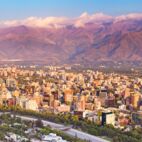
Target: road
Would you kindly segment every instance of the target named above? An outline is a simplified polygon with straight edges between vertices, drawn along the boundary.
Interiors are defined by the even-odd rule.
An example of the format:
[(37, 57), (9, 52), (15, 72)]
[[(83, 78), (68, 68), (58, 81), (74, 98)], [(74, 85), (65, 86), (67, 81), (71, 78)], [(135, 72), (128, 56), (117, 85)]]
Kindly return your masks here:
[[(87, 140), (91, 142), (108, 142), (108, 141), (92, 135), (86, 133), (72, 128), (70, 129), (69, 129), (66, 131), (63, 132), (71, 136), (76, 137), (76, 136), (81, 139), (83, 140)], [(44, 126), (50, 125), (51, 128), (58, 130), (60, 130), (60, 128), (65, 128), (67, 127), (62, 124), (59, 124), (43, 120), (42, 121)], [(35, 121), (38, 119), (36, 118), (26, 116), (16, 115), (16, 117), (18, 117), (22, 119), (22, 120), (26, 120)], [(0, 114), (2, 114), (1, 112)]]
[[(72, 128), (66, 131), (63, 132), (65, 133), (75, 137), (76, 136), (81, 139), (87, 140), (91, 142), (109, 142), (105, 140), (89, 134), (85, 133), (75, 129)], [(51, 128), (55, 129), (60, 130), (60, 128), (67, 127), (61, 124), (58, 124), (51, 122), (43, 120), (42, 121), (44, 126), (50, 125)], [(19, 117), (24, 120), (36, 121), (38, 119), (34, 118), (25, 116), (15, 115), (18, 117)]]

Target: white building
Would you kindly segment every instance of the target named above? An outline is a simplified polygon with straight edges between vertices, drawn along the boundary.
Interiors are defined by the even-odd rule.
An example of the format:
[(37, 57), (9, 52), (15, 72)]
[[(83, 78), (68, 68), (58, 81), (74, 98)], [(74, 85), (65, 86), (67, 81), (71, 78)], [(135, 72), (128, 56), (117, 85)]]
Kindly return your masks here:
[(54, 142), (52, 141), (57, 142), (67, 142), (67, 141), (62, 139), (62, 137), (58, 136), (56, 134), (52, 133), (48, 134), (50, 135), (43, 135), (41, 139), (42, 139), (43, 142)]
[(25, 105), (26, 105), (26, 109), (29, 110), (38, 111), (38, 105), (36, 101), (37, 100), (28, 100)]
[(111, 112), (102, 112), (102, 125), (106, 125), (104, 124), (108, 125), (109, 125), (109, 124), (114, 126), (115, 124), (115, 114)]

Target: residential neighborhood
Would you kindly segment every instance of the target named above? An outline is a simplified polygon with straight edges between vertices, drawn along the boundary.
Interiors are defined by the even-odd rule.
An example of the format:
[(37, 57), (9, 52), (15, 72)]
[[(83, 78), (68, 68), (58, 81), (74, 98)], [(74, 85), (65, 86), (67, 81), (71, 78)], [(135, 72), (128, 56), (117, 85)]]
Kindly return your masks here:
[(40, 113), (50, 112), (56, 115), (61, 114), (65, 116), (69, 114), (73, 116), (74, 121), (83, 120), (87, 120), (101, 126), (110, 125), (117, 129), (120, 129), (125, 132), (129, 132), (136, 128), (142, 128), (142, 79), (138, 77), (115, 73), (105, 73), (91, 70), (73, 71), (71, 67), (50, 66), (46, 66), (42, 68), (38, 68), (34, 66), (27, 67), (21, 66), (15, 67), (4, 67), (0, 68), (0, 101), (1, 109), (7, 109), (18, 108), (24, 110), (28, 110)]

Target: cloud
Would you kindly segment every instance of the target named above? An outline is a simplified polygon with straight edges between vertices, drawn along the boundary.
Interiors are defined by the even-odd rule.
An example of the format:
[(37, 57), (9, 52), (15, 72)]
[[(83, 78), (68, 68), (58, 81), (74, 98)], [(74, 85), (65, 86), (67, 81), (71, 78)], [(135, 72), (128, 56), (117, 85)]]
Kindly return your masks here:
[(112, 20), (114, 18), (111, 16), (109, 16), (102, 13), (98, 13), (91, 15), (89, 15), (89, 14), (85, 12), (86, 13), (84, 13), (79, 17), (77, 18), (74, 25), (77, 27), (81, 27), (79, 26), (83, 27), (86, 23), (91, 23), (96, 22), (96, 23), (109, 20)]
[(103, 13), (97, 13), (90, 15), (86, 12), (85, 12), (80, 15), (80, 16), (76, 18), (58, 17), (47, 17), (43, 18), (39, 17), (30, 17), (23, 20), (14, 20), (4, 21), (0, 21), (0, 27), (7, 27), (23, 25), (34, 27), (38, 27), (55, 28), (61, 28), (65, 27), (69, 25), (74, 25), (76, 27), (85, 27), (83, 26), (87, 23), (101, 23), (105, 21), (110, 21), (114, 20), (116, 22), (123, 21), (121, 20), (136, 19), (142, 19), (142, 13), (134, 13), (126, 15), (123, 15), (115, 17), (110, 16)]
[(126, 20), (135, 20), (133, 19), (137, 20), (142, 19), (142, 13), (130, 13), (132, 14), (118, 16), (115, 18), (115, 22), (118, 22)]
[(16, 20), (12, 20), (10, 21), (4, 21), (0, 22), (0, 26), (5, 27), (11, 26), (15, 26), (19, 24), (17, 23), (21, 24)]
[(45, 27), (49, 28), (54, 27), (59, 28), (61, 26), (65, 25), (68, 21), (68, 19), (64, 17), (48, 17), (44, 18), (36, 17), (29, 17), (29, 18), (22, 20), (17, 20), (5, 21), (1, 21), (0, 24), (1, 27), (6, 27), (15, 26), (24, 25), (34, 27)]
[(29, 26), (42, 27), (56, 27), (57, 28), (61, 26), (61, 25), (66, 23), (67, 22), (67, 18), (61, 17), (50, 17), (44, 18), (30, 17), (31, 18), (26, 18), (28, 19), (24, 20), (24, 24)]

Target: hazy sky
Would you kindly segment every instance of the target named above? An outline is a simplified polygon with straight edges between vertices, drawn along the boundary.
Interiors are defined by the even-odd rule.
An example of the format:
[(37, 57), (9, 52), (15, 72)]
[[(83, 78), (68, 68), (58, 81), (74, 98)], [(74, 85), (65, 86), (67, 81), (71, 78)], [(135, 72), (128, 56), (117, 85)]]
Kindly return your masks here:
[(141, 13), (142, 11), (142, 0), (0, 0), (0, 20), (21, 19), (26, 18), (32, 16), (40, 17), (55, 16), (78, 17), (77, 16), (81, 15), (81, 13), (86, 12), (90, 13), (90, 14), (98, 12), (102, 12), (106, 14), (113, 15), (120, 15), (130, 13)]

